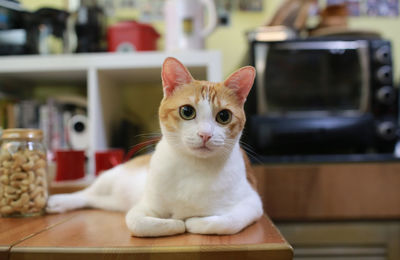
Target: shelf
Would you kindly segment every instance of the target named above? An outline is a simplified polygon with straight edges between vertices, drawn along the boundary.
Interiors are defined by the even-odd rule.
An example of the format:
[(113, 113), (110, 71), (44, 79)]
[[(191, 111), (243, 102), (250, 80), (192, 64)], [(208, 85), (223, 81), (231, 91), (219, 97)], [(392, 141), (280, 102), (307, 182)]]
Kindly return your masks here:
[[(205, 51), (160, 52), (156, 51), (129, 53), (100, 53), (42, 56), (33, 55), (11, 56), (0, 57), (0, 87), (7, 89), (14, 89), (13, 93), (43, 84), (49, 86), (70, 86), (76, 88), (82, 88), (86, 93), (88, 106), (89, 130), (89, 174), (94, 176), (94, 155), (95, 151), (109, 148), (113, 129), (122, 119), (123, 106), (121, 100), (126, 100), (127, 93), (134, 93), (138, 99), (144, 98), (136, 92), (126, 91), (126, 88), (140, 88), (147, 84), (159, 86), (154, 90), (154, 94), (146, 92), (147, 97), (159, 99), (148, 104), (159, 104), (159, 100), (162, 96), (161, 79), (161, 67), (165, 58), (172, 56), (181, 61), (191, 72), (194, 78), (216, 82), (222, 81), (221, 53), (217, 51)], [(128, 99), (135, 103), (135, 95)], [(157, 120), (156, 115), (152, 120)]]
[(126, 53), (100, 53), (63, 55), (41, 56), (34, 55), (6, 56), (0, 57), (0, 77), (4, 75), (7, 76), (17, 74), (24, 78), (37, 77), (31, 72), (42, 72), (51, 74), (51, 72), (73, 72), (86, 71), (90, 69), (107, 70), (142, 69), (147, 69), (156, 68), (153, 70), (149, 70), (153, 82), (160, 79), (159, 69), (165, 58), (171, 56), (175, 57), (188, 67), (206, 68), (209, 81), (221, 81), (221, 54), (217, 51), (194, 51), (164, 52), (150, 51), (148, 52)]

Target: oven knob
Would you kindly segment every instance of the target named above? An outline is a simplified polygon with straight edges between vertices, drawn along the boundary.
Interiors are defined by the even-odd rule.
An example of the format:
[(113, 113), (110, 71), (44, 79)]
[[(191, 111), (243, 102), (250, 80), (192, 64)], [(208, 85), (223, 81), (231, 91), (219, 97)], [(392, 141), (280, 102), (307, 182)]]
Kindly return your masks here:
[(377, 78), (380, 82), (385, 84), (393, 82), (392, 81), (392, 70), (391, 66), (386, 65), (381, 67), (377, 70), (377, 75), (376, 73)]
[(379, 136), (386, 140), (391, 140), (395, 139), (396, 135), (396, 126), (393, 122), (389, 121), (387, 121), (379, 123), (378, 128), (378, 132)]
[(394, 90), (393, 87), (387, 86), (382, 86), (376, 93), (376, 97), (379, 102), (386, 105), (391, 105), (395, 101), (396, 95)]
[(385, 45), (377, 49), (375, 53), (375, 60), (383, 64), (388, 64), (390, 61), (390, 50), (389, 46)]

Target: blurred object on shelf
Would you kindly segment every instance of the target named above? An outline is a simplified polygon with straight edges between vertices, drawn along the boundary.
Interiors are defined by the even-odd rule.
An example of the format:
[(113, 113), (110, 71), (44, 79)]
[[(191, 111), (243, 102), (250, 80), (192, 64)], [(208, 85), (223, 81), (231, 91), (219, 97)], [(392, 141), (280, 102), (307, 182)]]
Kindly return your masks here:
[(344, 4), (348, 10), (349, 16), (360, 17), (360, 16), (367, 17), (390, 17), (390, 18), (399, 16), (399, 0), (326, 0), (326, 6)]
[(88, 130), (86, 111), (86, 98), (77, 96), (65, 96), (59, 97), (55, 96), (48, 98), (43, 102), (33, 99), (19, 99), (6, 96), (0, 100), (0, 128), (40, 128), (43, 132), (43, 141), (48, 149), (49, 158), (54, 158), (54, 154), (57, 149), (88, 149), (88, 138), (84, 137)]
[(320, 21), (318, 25), (314, 28), (309, 31), (310, 35), (314, 36), (319, 35), (340, 33), (344, 32), (348, 30), (348, 19), (349, 13), (346, 4), (339, 4), (337, 5), (329, 5), (323, 9), (320, 13)]
[[(364, 39), (379, 38), (381, 33), (367, 29), (353, 29), (348, 27), (349, 6), (351, 3), (344, 1), (340, 1), (336, 4), (329, 3), (324, 9), (319, 10), (318, 0), (285, 0), (278, 9), (268, 23), (253, 30), (247, 33), (249, 41), (259, 40), (260, 41), (281, 41), (299, 38), (316, 37), (337, 37), (350, 38), (359, 37)], [(319, 15), (318, 24), (313, 26), (308, 23), (309, 16), (313, 14)]]
[[(166, 46), (166, 50), (197, 49), (205, 49), (205, 38), (211, 34), (215, 29), (218, 22), (218, 18), (216, 12), (216, 8), (213, 0), (204, 0), (200, 1), (196, 0), (167, 0), (165, 4), (164, 14), (165, 18)], [(206, 26), (204, 26), (204, 16), (206, 11), (207, 13), (208, 21)]]
[(97, 176), (101, 174), (101, 172), (109, 169), (114, 167), (123, 162), (124, 156), (124, 150), (122, 149), (109, 149), (101, 151), (96, 151), (95, 154), (95, 175)]
[(306, 23), (309, 16), (311, 10), (318, 4), (317, 0), (285, 0), (281, 5), (276, 12), (270, 21), (266, 26), (285, 26), (298, 32), (302, 31), (306, 29)]
[(77, 180), (83, 178), (85, 175), (85, 152), (81, 150), (57, 150), (55, 158), (56, 164), (56, 170), (55, 179), (56, 181)]
[[(87, 121), (81, 118), (82, 117), (86, 119), (87, 111), (86, 99), (84, 97), (74, 96), (67, 96), (59, 97), (55, 96), (47, 99), (46, 103), (40, 106), (40, 116), (39, 114), (40, 127), (44, 132), (45, 140), (48, 150), (50, 158), (54, 158), (56, 149), (75, 149), (82, 150), (87, 149), (88, 140), (83, 141), (85, 133), (87, 134), (88, 128)], [(77, 142), (82, 142), (81, 144), (77, 144)]]
[(77, 11), (76, 23), (75, 28), (78, 43), (76, 52), (80, 53), (83, 52), (100, 52), (106, 50), (106, 17), (103, 8), (94, 0), (82, 0), (79, 8)]
[(26, 39), (27, 35), (25, 30), (23, 29), (10, 29), (8, 30), (0, 30), (0, 55), (4, 55), (9, 54), (9, 55), (26, 53)]
[(76, 47), (76, 38), (73, 30), (72, 17), (65, 11), (52, 8), (42, 8), (32, 12), (25, 10), (17, 3), (13, 1), (0, 0), (0, 55), (33, 54), (47, 54), (72, 53)]
[(14, 107), (13, 112), (14, 112), (17, 119), (15, 123), (15, 128), (18, 125), (19, 128), (38, 128), (39, 126), (39, 103), (35, 100), (23, 100), (18, 103), (18, 106)]
[[(363, 7), (363, 3), (360, 2), (366, 2), (368, 1), (360, 0), (326, 0), (326, 7), (332, 6), (343, 5), (347, 10), (347, 15), (352, 16), (357, 16), (364, 15), (366, 14), (362, 14)], [(384, 1), (379, 1), (382, 2)]]
[(139, 21), (144, 23), (148, 23), (155, 22), (163, 21), (164, 17), (163, 10), (165, 2), (165, 0), (143, 0), (139, 1), (135, 1), (137, 5), (137, 7), (139, 11)]
[(0, 55), (4, 55), (21, 54), (27, 53), (27, 32), (24, 27), (24, 19), (26, 12), (23, 8), (18, 2), (7, 0), (0, 0)]
[(244, 11), (249, 12), (249, 11), (254, 12), (261, 12), (263, 9), (263, 0), (239, 0), (238, 6), (240, 11)]
[(102, 8), (97, 3), (95, 0), (82, 0), (81, 4), (77, 10), (70, 13), (66, 11), (53, 8), (41, 8), (33, 12), (24, 9), (18, 4), (12, 1), (0, 0), (0, 55), (31, 54), (54, 54), (80, 52), (98, 52), (106, 50), (106, 40), (105, 36), (106, 22), (106, 18)]
[(328, 6), (321, 11), (320, 18), (320, 22), (318, 26), (319, 27), (347, 27), (348, 25), (348, 14), (349, 16), (348, 10), (345, 4), (341, 4), (337, 5), (332, 5)]
[(70, 17), (69, 13), (65, 11), (51, 8), (41, 8), (26, 17), (26, 25), (25, 27), (28, 33), (28, 37), (27, 41), (28, 47), (32, 53), (45, 54), (49, 54), (72, 53), (76, 47), (76, 42), (74, 42), (73, 34), (67, 31), (72, 29), (70, 26), (68, 29), (68, 20)]
[(340, 27), (324, 27), (326, 28), (322, 28), (314, 30), (313, 29), (309, 31), (309, 38), (330, 38), (328, 37), (335, 38), (343, 38), (343, 39), (356, 37), (360, 39), (376, 39), (381, 38), (381, 34), (377, 31), (362, 29), (352, 29)]
[(17, 127), (15, 121), (16, 121), (16, 117), (14, 114), (14, 104), (15, 100), (10, 98), (5, 95), (2, 95), (0, 101), (0, 129), (12, 128), (16, 128)]
[(66, 131), (67, 139), (69, 147), (70, 147), (75, 150), (83, 150), (87, 151), (89, 147), (89, 131), (88, 127), (89, 127), (88, 117), (85, 115), (80, 114), (76, 114), (76, 115), (71, 116), (67, 121)]
[(135, 22), (137, 21), (123, 21), (109, 27), (107, 32), (108, 46), (108, 51), (113, 52), (122, 52), (145, 51), (157, 50), (157, 39), (161, 36), (151, 25)]
[(247, 37), (249, 41), (280, 41), (289, 40), (297, 38), (297, 34), (295, 31), (288, 27), (284, 26), (261, 26), (251, 31), (247, 32)]
[(357, 37), (363, 39), (380, 38), (380, 33), (376, 31), (369, 30), (363, 29), (352, 29), (348, 27), (348, 22), (349, 10), (347, 4), (339, 4), (337, 5), (329, 5), (323, 9), (320, 13), (320, 21), (318, 25), (314, 28), (310, 28), (308, 32), (308, 36), (313, 37)]
[(23, 23), (21, 15), (24, 11), (23, 7), (21, 6), (19, 2), (10, 0), (0, 0), (0, 30), (6, 30), (13, 29), (21, 27), (22, 21)]

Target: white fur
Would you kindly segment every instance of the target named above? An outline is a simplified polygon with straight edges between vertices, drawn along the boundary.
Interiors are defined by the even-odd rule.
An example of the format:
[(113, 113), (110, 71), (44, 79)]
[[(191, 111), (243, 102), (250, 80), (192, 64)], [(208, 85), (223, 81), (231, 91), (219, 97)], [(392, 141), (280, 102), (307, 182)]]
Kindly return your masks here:
[(47, 205), (47, 212), (52, 213), (59, 213), (79, 208), (90, 207), (118, 211), (126, 211), (138, 202), (142, 195), (145, 185), (145, 181), (147, 173), (147, 169), (143, 167), (141, 168), (133, 168), (127, 163), (115, 167), (101, 174), (91, 186), (82, 191), (70, 194), (62, 194), (50, 196)]
[[(215, 115), (217, 111), (213, 111), (208, 101), (204, 100), (195, 105), (196, 118), (192, 120), (181, 120), (178, 132), (170, 133), (161, 125), (163, 137), (157, 145), (156, 149), (151, 159), (149, 168), (135, 168), (128, 163), (114, 168), (102, 174), (94, 184), (82, 192), (51, 196), (48, 203), (48, 212), (61, 212), (83, 207), (94, 207), (110, 210), (129, 210), (126, 216), (126, 224), (134, 236), (162, 236), (178, 234), (187, 231), (192, 233), (209, 234), (232, 234), (238, 232), (259, 218), (263, 212), (260, 198), (247, 181), (245, 166), (238, 142), (240, 135), (233, 140), (227, 140), (226, 128), (215, 122)], [(198, 133), (204, 131), (212, 136), (206, 144), (207, 149), (197, 149), (205, 144)]]
[[(185, 221), (186, 230), (191, 233), (212, 234), (234, 234), (256, 220), (262, 215), (262, 205), (259, 197), (246, 180), (245, 167), (241, 152), (237, 143), (226, 162), (219, 157), (199, 159), (188, 154), (179, 153), (163, 139), (157, 146), (156, 152), (152, 158), (144, 195), (140, 203), (129, 211), (126, 217), (127, 226), (135, 236), (150, 236), (171, 235), (184, 232), (180, 221)], [(162, 219), (173, 219), (177, 221), (160, 225), (159, 221), (165, 221)], [(157, 232), (153, 231), (156, 227)]]

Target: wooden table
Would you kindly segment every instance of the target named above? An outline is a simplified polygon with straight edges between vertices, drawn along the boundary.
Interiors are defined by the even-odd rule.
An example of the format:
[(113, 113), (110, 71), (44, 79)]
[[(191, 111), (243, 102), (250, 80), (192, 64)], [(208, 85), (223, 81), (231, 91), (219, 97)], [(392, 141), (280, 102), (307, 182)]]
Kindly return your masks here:
[(22, 219), (6, 218), (0, 218), (0, 259), (22, 259), (26, 260), (33, 259), (139, 259), (264, 259), (272, 259), (281, 260), (292, 259), (292, 249), (269, 219), (264, 217), (238, 234), (226, 236), (217, 236), (186, 234), (176, 236), (157, 238), (132, 238), (125, 225), (123, 213), (94, 210), (81, 210), (64, 214)]

